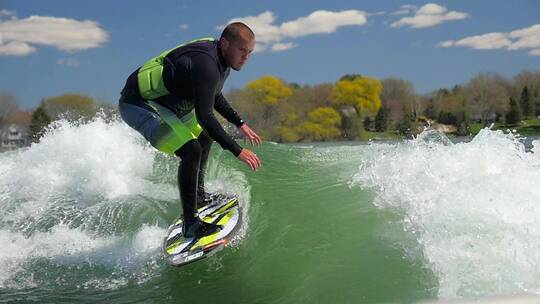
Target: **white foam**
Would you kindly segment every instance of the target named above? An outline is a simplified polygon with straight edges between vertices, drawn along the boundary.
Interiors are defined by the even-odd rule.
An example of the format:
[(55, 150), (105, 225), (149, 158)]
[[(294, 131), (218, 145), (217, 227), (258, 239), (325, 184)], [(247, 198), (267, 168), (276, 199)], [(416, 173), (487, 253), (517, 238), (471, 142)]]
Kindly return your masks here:
[(138, 254), (145, 254), (154, 253), (158, 250), (161, 250), (163, 239), (166, 233), (166, 229), (157, 226), (144, 224), (141, 228), (136, 235), (133, 241), (133, 250)]
[[(99, 117), (87, 123), (77, 125), (60, 120), (38, 143), (24, 149), (0, 154), (0, 276), (0, 287), (23, 288), (42, 283), (33, 281), (35, 270), (31, 267), (33, 262), (44, 258), (52, 268), (60, 265), (90, 267), (94, 265), (104, 265), (111, 268), (115, 275), (102, 278), (99, 274), (84, 276), (79, 288), (114, 289), (124, 286), (128, 280), (140, 284), (159, 274), (157, 261), (161, 258), (161, 244), (167, 228), (151, 224), (134, 222), (129, 225), (140, 225), (134, 233), (114, 226), (116, 217), (139, 216), (126, 211), (125, 205), (142, 203), (138, 195), (157, 201), (151, 208), (163, 208), (159, 201), (179, 201), (176, 183), (176, 173), (178, 162), (175, 158), (158, 153), (136, 132), (120, 121), (107, 122)], [(229, 190), (240, 194), (246, 220), (249, 203), (249, 187), (243, 174), (238, 171), (225, 169), (215, 162), (208, 171), (210, 191)], [(152, 223), (162, 222), (157, 217)]]
[(484, 129), (471, 142), (453, 144), (443, 135), (431, 131), (422, 133), (417, 139), (397, 144), (373, 144), (369, 146), (367, 155), (352, 183), (377, 189), (375, 205), (381, 208), (389, 208), (403, 215), (404, 228), (415, 235), (422, 248), (424, 257), (439, 279), (439, 297), (446, 298), (511, 294), (524, 292), (540, 293), (540, 204), (540, 168), (539, 141), (535, 141), (532, 151), (528, 153), (515, 135)]
[(206, 183), (207, 190), (210, 192), (218, 192), (234, 194), (238, 196), (238, 199), (241, 209), (242, 222), (238, 234), (233, 238), (229, 244), (230, 246), (234, 247), (238, 246), (239, 242), (246, 236), (249, 226), (249, 217), (248, 217), (251, 198), (250, 189), (251, 189), (244, 174), (240, 171), (228, 168), (226, 169), (220, 164), (214, 161), (209, 163), (208, 168), (208, 176), (211, 181)]
[[(94, 237), (78, 229), (71, 229), (63, 225), (59, 225), (47, 232), (38, 232), (27, 238), (20, 233), (16, 233), (4, 230), (0, 230), (0, 244), (2, 244), (0, 251), (0, 265), (2, 265), (2, 271), (0, 271), (0, 287), (29, 287), (27, 286), (12, 286), (9, 280), (15, 276), (19, 271), (23, 270), (24, 263), (31, 259), (41, 258), (45, 258), (49, 259), (53, 258), (85, 255), (98, 249), (106, 247), (110, 245), (114, 242), (114, 238), (100, 238)], [(28, 286), (33, 285), (27, 281)]]

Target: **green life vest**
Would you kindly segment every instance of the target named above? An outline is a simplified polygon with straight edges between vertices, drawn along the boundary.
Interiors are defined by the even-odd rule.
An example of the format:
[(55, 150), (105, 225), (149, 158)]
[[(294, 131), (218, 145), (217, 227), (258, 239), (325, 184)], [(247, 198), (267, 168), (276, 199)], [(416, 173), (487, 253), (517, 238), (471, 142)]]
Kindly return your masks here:
[(139, 69), (138, 76), (138, 84), (141, 97), (148, 100), (152, 100), (170, 93), (165, 86), (163, 80), (164, 58), (172, 51), (178, 48), (195, 42), (208, 41), (215, 41), (215, 38), (207, 37), (187, 42), (177, 46), (177, 47), (164, 51), (159, 55), (149, 60)]

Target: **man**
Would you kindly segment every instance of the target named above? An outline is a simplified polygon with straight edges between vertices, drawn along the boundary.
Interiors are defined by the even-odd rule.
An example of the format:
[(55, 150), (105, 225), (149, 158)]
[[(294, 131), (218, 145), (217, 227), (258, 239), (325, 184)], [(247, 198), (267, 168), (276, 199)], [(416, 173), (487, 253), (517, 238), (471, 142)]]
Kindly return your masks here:
[(199, 237), (219, 232), (220, 226), (201, 221), (197, 216), (197, 207), (209, 199), (204, 187), (205, 168), (212, 141), (216, 141), (224, 149), (228, 150), (256, 172), (262, 163), (251, 150), (241, 148), (223, 128), (214, 115), (214, 109), (230, 122), (236, 126), (250, 143), (258, 146), (261, 142), (260, 138), (238, 115), (221, 93), (224, 83), (230, 72), (230, 68), (239, 71), (249, 58), (255, 46), (255, 36), (251, 29), (243, 23), (236, 22), (228, 25), (224, 30), (219, 40), (208, 38), (192, 41), (162, 53), (148, 61), (129, 76), (120, 97), (119, 108), (122, 119), (130, 126), (142, 134), (154, 147), (163, 152), (176, 155), (181, 158), (178, 174), (178, 183), (183, 210), (184, 224), (183, 228), (185, 237)]

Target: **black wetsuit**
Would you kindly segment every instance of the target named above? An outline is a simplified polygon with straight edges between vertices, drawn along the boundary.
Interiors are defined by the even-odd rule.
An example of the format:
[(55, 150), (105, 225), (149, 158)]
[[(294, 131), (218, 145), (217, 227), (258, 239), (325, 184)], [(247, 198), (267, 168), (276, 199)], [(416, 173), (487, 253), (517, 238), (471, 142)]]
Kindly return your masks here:
[[(178, 180), (185, 220), (188, 221), (193, 218), (196, 211), (197, 189), (200, 196), (204, 189), (204, 172), (212, 140), (216, 141), (224, 149), (231, 151), (235, 156), (239, 155), (242, 149), (223, 128), (216, 118), (213, 112), (214, 109), (230, 122), (239, 127), (243, 124), (242, 120), (221, 93), (224, 83), (230, 72), (230, 68), (226, 64), (221, 54), (217, 41), (200, 41), (180, 47), (168, 53), (164, 60), (163, 81), (170, 94), (155, 99), (154, 101), (167, 108), (180, 118), (194, 109), (197, 120), (204, 130), (197, 140), (191, 140), (175, 152), (182, 160), (178, 174)], [(120, 103), (128, 103), (152, 111), (154, 111), (140, 95), (137, 78), (138, 69), (129, 76), (121, 95)]]
[[(204, 41), (190, 44), (171, 51), (165, 58), (163, 81), (170, 94), (158, 98), (153, 100), (176, 113), (178, 117), (182, 117), (194, 109), (199, 123), (211, 138), (220, 144), (222, 148), (231, 151), (235, 156), (239, 155), (241, 148), (224, 130), (213, 113), (214, 109), (230, 122), (239, 127), (244, 123), (237, 113), (230, 105), (221, 93), (224, 83), (230, 72), (230, 68), (226, 64), (220, 53), (217, 41)], [(144, 102), (140, 96), (137, 79), (138, 68), (129, 77), (121, 94), (124, 98), (120, 101), (139, 105)]]

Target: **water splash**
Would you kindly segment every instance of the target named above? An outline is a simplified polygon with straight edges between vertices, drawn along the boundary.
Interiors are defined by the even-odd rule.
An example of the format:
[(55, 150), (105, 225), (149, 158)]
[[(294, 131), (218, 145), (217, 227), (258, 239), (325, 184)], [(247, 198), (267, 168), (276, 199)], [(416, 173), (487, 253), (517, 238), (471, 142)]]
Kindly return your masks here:
[[(161, 256), (161, 242), (167, 226), (180, 210), (176, 181), (177, 159), (157, 152), (136, 132), (120, 121), (108, 122), (99, 117), (87, 123), (56, 122), (48, 131), (39, 143), (17, 151), (0, 154), (0, 242), (4, 245), (0, 250), (0, 263), (2, 270), (0, 277), (0, 288), (27, 288), (39, 285), (64, 285), (87, 289), (117, 289), (131, 282), (140, 284), (160, 274), (160, 268), (166, 266)], [(218, 191), (225, 189), (239, 193), (245, 208), (245, 219), (249, 204), (249, 186), (242, 173), (219, 165), (211, 159), (208, 173), (210, 190)], [(110, 271), (98, 271), (104, 267)]]
[(534, 140), (531, 152), (527, 152), (517, 135), (483, 129), (472, 141), (453, 144), (444, 135), (431, 131), (426, 131), (413, 140), (395, 144), (374, 144), (369, 146), (366, 156), (352, 182), (365, 187), (374, 187), (377, 192), (374, 204), (378, 207), (390, 209), (402, 215), (405, 230), (414, 234), (421, 247), (425, 259), (439, 279), (439, 294), (440, 298), (472, 297), (521, 293), (540, 293), (540, 182), (540, 142)]

